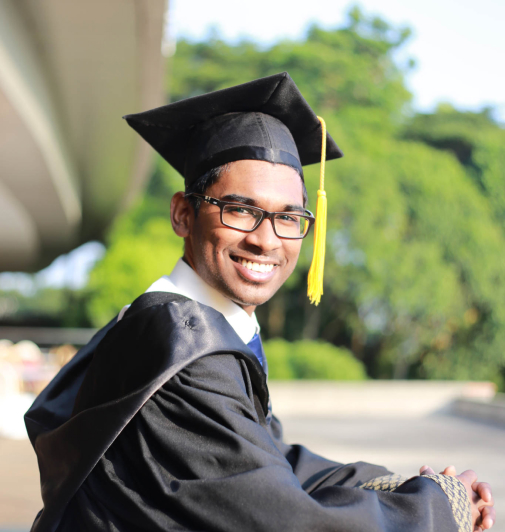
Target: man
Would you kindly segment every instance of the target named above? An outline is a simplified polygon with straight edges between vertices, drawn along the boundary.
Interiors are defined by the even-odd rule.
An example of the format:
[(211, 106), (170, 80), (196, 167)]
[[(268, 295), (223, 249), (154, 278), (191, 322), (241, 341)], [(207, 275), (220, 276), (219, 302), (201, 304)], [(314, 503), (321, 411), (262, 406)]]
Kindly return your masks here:
[(495, 520), (490, 488), (469, 471), (458, 476), (450, 467), (441, 476), (428, 469), (409, 480), (390, 474), (384, 468), (363, 463), (341, 465), (315, 455), (302, 447), (283, 444), (281, 424), (271, 413), (266, 376), (268, 371), (253, 310), (278, 291), (296, 266), (302, 242), (314, 220), (306, 205), (302, 166), (319, 160), (321, 135), (328, 145), (328, 159), (342, 155), (286, 73), (127, 117), (127, 121), (185, 177), (187, 189), (172, 198), (171, 219), (175, 233), (185, 240), (184, 255), (170, 276), (162, 278), (91, 340), (38, 398), (26, 416), (27, 427), (39, 461), (44, 508), (36, 518), (32, 531), (157, 531), (176, 530), (209, 531), (357, 531), (466, 532), (490, 528)]

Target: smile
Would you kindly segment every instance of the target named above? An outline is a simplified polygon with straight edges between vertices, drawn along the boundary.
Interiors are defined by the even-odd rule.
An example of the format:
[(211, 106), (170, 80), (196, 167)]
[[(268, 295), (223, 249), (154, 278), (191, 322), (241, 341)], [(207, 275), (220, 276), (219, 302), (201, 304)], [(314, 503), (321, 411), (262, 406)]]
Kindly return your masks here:
[(244, 258), (235, 256), (231, 256), (232, 259), (242, 276), (249, 280), (263, 282), (270, 280), (274, 274), (274, 271), (277, 265), (272, 263), (260, 263), (248, 260)]
[(272, 271), (274, 267), (274, 264), (262, 264), (245, 260), (246, 259), (238, 259), (237, 262), (238, 262), (247, 269), (258, 272), (267, 273)]

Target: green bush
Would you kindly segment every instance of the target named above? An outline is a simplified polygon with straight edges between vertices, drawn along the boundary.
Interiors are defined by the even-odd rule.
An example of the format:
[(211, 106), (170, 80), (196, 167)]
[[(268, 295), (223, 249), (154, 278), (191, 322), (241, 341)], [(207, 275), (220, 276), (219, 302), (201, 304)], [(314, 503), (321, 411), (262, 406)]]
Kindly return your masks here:
[(291, 342), (277, 338), (265, 342), (264, 347), (268, 362), (269, 374), (269, 379), (280, 380), (305, 379), (338, 380), (363, 380), (367, 378), (364, 366), (361, 362), (357, 360), (349, 350), (337, 347), (327, 342), (306, 340)]

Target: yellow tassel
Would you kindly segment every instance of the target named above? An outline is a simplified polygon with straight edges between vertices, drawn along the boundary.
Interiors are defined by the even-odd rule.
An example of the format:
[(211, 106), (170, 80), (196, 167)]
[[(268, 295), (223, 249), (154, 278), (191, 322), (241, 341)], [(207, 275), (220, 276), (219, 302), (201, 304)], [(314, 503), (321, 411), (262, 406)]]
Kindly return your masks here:
[(317, 199), (316, 216), (314, 232), (314, 247), (312, 263), (308, 275), (308, 296), (312, 304), (318, 305), (323, 293), (323, 281), (326, 243), (327, 209), (327, 202), (326, 193), (324, 189), (325, 166), (326, 156), (326, 125), (324, 120), (320, 117), (318, 117), (322, 127), (322, 144), (321, 155), (320, 178), (320, 185), (317, 194)]

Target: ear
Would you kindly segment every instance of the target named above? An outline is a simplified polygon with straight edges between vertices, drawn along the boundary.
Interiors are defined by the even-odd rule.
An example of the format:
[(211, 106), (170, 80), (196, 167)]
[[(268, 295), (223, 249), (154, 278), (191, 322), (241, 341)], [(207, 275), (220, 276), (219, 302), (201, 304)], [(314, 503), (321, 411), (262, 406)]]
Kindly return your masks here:
[(176, 193), (172, 198), (170, 212), (170, 216), (173, 229), (177, 236), (184, 238), (190, 236), (194, 220), (194, 210), (192, 206), (184, 196), (184, 192), (181, 191)]

